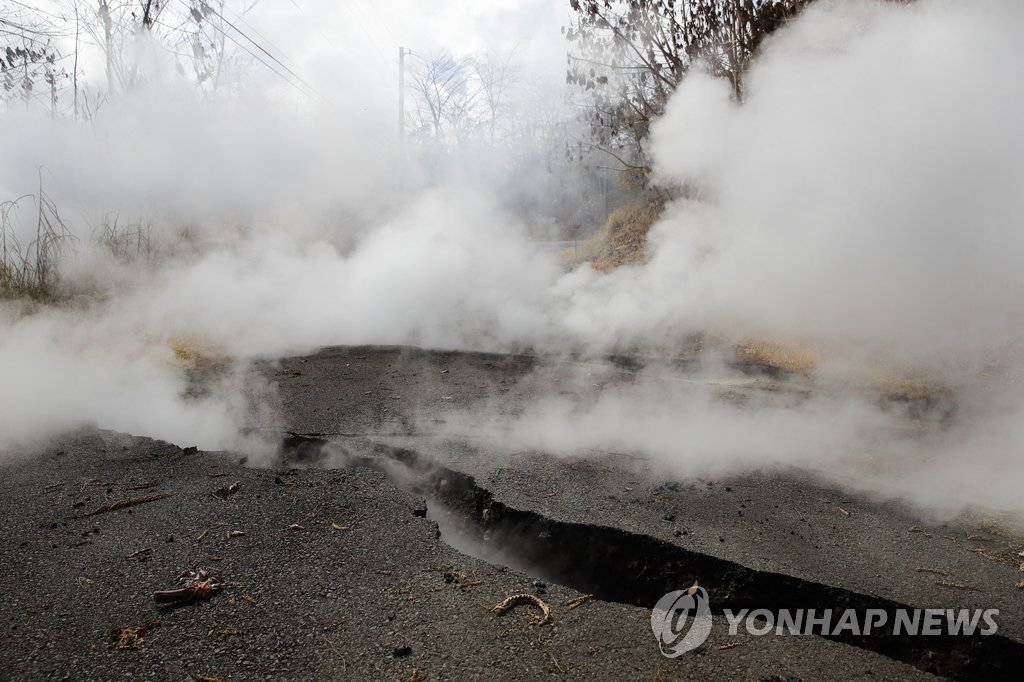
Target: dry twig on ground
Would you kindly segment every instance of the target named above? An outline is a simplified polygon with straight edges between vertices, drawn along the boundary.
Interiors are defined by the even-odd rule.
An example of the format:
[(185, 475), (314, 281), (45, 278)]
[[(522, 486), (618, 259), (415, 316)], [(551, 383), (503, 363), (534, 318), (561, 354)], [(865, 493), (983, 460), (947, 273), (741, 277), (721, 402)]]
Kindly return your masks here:
[(157, 619), (149, 622), (137, 628), (127, 627), (122, 627), (118, 632), (119, 641), (116, 648), (121, 649), (135, 648), (139, 646), (143, 643), (146, 636), (150, 631), (160, 626), (161, 621)]
[(174, 602), (185, 602), (197, 599), (206, 599), (223, 588), (220, 572), (216, 570), (205, 570), (199, 569), (186, 571), (178, 576), (178, 581), (181, 587), (173, 590), (158, 591), (153, 593), (154, 600), (161, 603)]
[(541, 599), (537, 596), (532, 594), (523, 593), (513, 595), (507, 598), (493, 607), (491, 611), (499, 615), (503, 614), (517, 604), (522, 603), (527, 603), (535, 605), (541, 610), (543, 617), (541, 618), (534, 616), (535, 623), (539, 625), (551, 622), (552, 616), (549, 606)]
[(173, 493), (165, 492), (140, 497), (124, 499), (116, 502), (101, 506), (94, 510), (82, 515), (83, 518), (114, 511), (125, 508), (162, 499), (171, 496)]

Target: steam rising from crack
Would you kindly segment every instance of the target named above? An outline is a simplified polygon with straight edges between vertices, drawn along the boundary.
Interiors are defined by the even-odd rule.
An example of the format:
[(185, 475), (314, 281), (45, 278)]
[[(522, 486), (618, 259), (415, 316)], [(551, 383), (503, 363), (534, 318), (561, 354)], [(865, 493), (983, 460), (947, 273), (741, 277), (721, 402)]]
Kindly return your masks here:
[[(501, 175), (509, 159), (494, 159), (483, 173), (461, 171), (457, 156), (440, 176), (395, 152), (390, 127), (347, 108), (345, 124), (268, 105), (208, 109), (179, 96), (174, 107), (156, 86), (113, 105), (97, 129), (6, 114), (0, 187), (14, 197), (41, 164), (55, 202), (74, 215), (82, 244), (118, 206), (148, 245), (134, 266), (87, 247), (61, 265), (78, 305), (29, 313), (9, 307), (0, 322), (0, 445), (12, 445), (83, 421), (209, 447), (250, 447), (242, 427), (267, 426), (273, 415), (252, 412), (273, 391), (255, 384), (243, 363), (338, 344), (406, 344), (465, 349), (605, 352), (677, 348), (688, 334), (710, 332), (728, 340), (753, 337), (806, 341), (822, 351), (818, 377), (843, 387), (895, 369), (917, 372), (957, 393), (955, 423), (928, 424), (924, 434), (855, 393), (831, 392), (792, 404), (774, 399), (734, 406), (677, 377), (649, 377), (581, 406), (552, 397), (501, 428), (536, 448), (575, 453), (598, 447), (642, 452), (676, 469), (716, 471), (787, 464), (840, 470), (867, 482), (871, 468), (900, 471), (898, 488), (958, 489), (962, 499), (1021, 510), (1001, 481), (1019, 480), (1024, 471), (1020, 456), (1019, 340), (1024, 336), (1024, 230), (1024, 135), (1024, 88), (1017, 72), (1024, 50), (1015, 33), (1024, 18), (1024, 6), (1007, 0), (955, 3), (921, 1), (908, 5), (863, 1), (821, 2), (767, 42), (747, 80), (745, 102), (733, 103), (726, 85), (695, 73), (686, 80), (653, 130), (650, 148), (661, 181), (687, 187), (691, 198), (674, 201), (649, 236), (649, 262), (603, 274), (584, 267), (568, 272), (537, 243), (544, 226), (515, 212), (508, 184), (529, 195), (543, 190), (531, 174)], [(188, 372), (209, 358), (232, 358), (218, 378), (203, 396), (191, 391)]]

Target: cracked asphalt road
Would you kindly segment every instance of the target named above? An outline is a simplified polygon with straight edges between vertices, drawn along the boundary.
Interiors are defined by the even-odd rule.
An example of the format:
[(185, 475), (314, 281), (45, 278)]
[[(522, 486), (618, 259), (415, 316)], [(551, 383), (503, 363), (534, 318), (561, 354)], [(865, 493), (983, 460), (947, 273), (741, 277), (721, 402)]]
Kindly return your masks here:
[[(704, 646), (673, 660), (662, 657), (650, 629), (650, 609), (593, 599), (570, 611), (565, 605), (581, 593), (561, 584), (538, 585), (535, 576), (461, 553), (444, 542), (434, 520), (423, 515), (423, 501), (374, 468), (249, 467), (235, 454), (184, 451), (177, 445), (85, 428), (33, 451), (20, 451), (0, 465), (0, 505), (6, 525), (0, 539), (0, 676), (6, 679), (231, 679), (751, 679), (926, 679), (932, 675), (879, 654), (812, 636), (730, 636), (721, 616)], [(334, 349), (264, 367), (279, 383), (281, 422), (262, 426), (282, 432), (317, 433), (354, 449), (376, 441), (418, 449), (451, 469), (469, 474), (503, 503), (559, 520), (618, 527), (743, 564), (921, 606), (1000, 608), (1000, 633), (1021, 642), (1023, 619), (1017, 566), (1000, 559), (1021, 539), (1000, 527), (979, 527), (969, 519), (943, 525), (929, 522), (898, 504), (869, 500), (795, 472), (710, 481), (666, 481), (640, 463), (618, 457), (568, 461), (533, 452), (496, 456), (482, 443), (430, 438), (423, 425), (452, 409), (510, 394), (528, 399), (539, 373), (579, 370), (526, 357), (363, 347)], [(176, 575), (190, 565), (220, 569), (227, 587), (211, 599), (170, 609), (153, 602), (152, 591), (173, 587)], [(534, 626), (527, 606), (498, 617), (488, 609), (508, 595), (539, 591), (555, 612), (552, 625)], [(88, 517), (82, 515), (109, 502), (165, 491), (167, 498)], [(119, 629), (154, 622), (160, 621), (136, 647), (117, 648)], [(212, 493), (237, 480), (240, 490), (226, 501)], [(945, 578), (977, 586), (970, 591), (940, 587)]]

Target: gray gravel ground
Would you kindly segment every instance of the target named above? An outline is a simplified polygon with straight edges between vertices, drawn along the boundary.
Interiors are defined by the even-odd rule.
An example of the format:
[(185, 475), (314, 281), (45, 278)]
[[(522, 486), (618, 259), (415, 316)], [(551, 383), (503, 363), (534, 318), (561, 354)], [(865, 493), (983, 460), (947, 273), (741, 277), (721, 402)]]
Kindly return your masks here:
[[(422, 516), (423, 500), (372, 468), (253, 468), (239, 462), (239, 455), (188, 451), (167, 443), (85, 428), (3, 462), (0, 468), (0, 503), (5, 527), (0, 539), (0, 679), (233, 679), (702, 679), (925, 679), (931, 675), (877, 653), (812, 636), (729, 636), (720, 616), (706, 645), (675, 660), (661, 657), (651, 631), (649, 608), (594, 600), (570, 611), (565, 603), (581, 594), (567, 585), (537, 585), (537, 577), (460, 553), (445, 543), (434, 520)], [(634, 462), (615, 458), (565, 461), (535, 452), (493, 457), (482, 443), (432, 439), (422, 425), (452, 409), (510, 394), (528, 400), (547, 370), (530, 358), (372, 348), (343, 348), (265, 367), (280, 385), (281, 422), (261, 425), (268, 430), (319, 433), (354, 450), (378, 441), (420, 450), (453, 470), (469, 473), (500, 502), (558, 520), (618, 527), (742, 564), (920, 606), (1001, 608), (1000, 633), (1022, 641), (1021, 575), (1005, 554), (1021, 540), (1003, 529), (963, 522), (931, 525), (901, 506), (864, 499), (794, 471), (724, 480), (665, 482)], [(220, 570), (227, 587), (210, 599), (172, 608), (153, 603), (152, 591), (173, 588), (176, 575), (191, 565)], [(525, 605), (498, 617), (488, 609), (512, 593), (538, 591), (554, 610), (554, 623), (535, 626)], [(172, 493), (166, 498), (88, 517), (82, 515), (114, 501), (158, 492)], [(118, 649), (118, 630), (160, 621), (137, 646)], [(949, 589), (935, 584), (945, 580), (974, 584), (976, 591)], [(224, 501), (213, 493), (237, 480), (238, 493)]]

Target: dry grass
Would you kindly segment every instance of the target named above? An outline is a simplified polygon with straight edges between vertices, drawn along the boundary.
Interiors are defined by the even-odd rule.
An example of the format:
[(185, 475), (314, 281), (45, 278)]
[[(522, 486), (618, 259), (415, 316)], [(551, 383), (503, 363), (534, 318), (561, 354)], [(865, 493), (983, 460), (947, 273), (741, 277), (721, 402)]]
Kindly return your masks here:
[(948, 389), (933, 382), (914, 377), (888, 374), (872, 376), (870, 384), (876, 389), (885, 395), (893, 399), (904, 400), (922, 400), (943, 397), (948, 393)]
[(210, 340), (197, 335), (181, 335), (172, 338), (167, 341), (174, 356), (175, 361), (185, 365), (198, 366), (222, 360), (226, 354), (226, 349)]
[[(565, 251), (561, 257), (568, 267), (575, 267), (586, 261), (599, 271), (608, 272), (624, 265), (645, 263), (647, 234), (662, 212), (664, 205), (656, 201), (635, 201), (619, 207), (611, 213), (601, 230), (579, 245), (579, 249)], [(861, 385), (866, 381), (868, 387), (885, 403), (905, 405), (912, 414), (938, 413), (944, 415), (950, 414), (955, 406), (954, 396), (949, 387), (928, 379), (883, 369), (876, 365), (855, 372)], [(795, 374), (810, 375), (824, 362), (823, 350), (801, 342), (748, 338), (739, 342), (735, 347), (736, 356), (740, 361)], [(701, 344), (690, 353), (699, 353)]]
[[(74, 252), (77, 240), (68, 223), (62, 218), (54, 201), (45, 191), (40, 180), (39, 192), (0, 203), (0, 300), (17, 301), (30, 304), (69, 303), (83, 299), (95, 298), (99, 292), (69, 290), (60, 275), (60, 261)], [(153, 227), (140, 219), (134, 223), (121, 221), (119, 215), (109, 215), (88, 240), (90, 244), (108, 251), (116, 261), (127, 265), (153, 262), (159, 255), (153, 236)], [(20, 240), (30, 228), (26, 215), (35, 222), (35, 233), (27, 245)], [(180, 242), (188, 243), (187, 231), (182, 232)]]
[[(624, 265), (640, 264), (646, 261), (646, 242), (648, 232), (661, 215), (664, 207), (660, 201), (640, 201), (625, 204), (612, 211), (602, 229), (580, 245), (578, 252), (571, 250), (563, 253), (563, 259), (569, 267), (574, 267), (583, 262), (589, 262), (593, 268), (606, 272)], [(795, 373), (808, 374), (814, 370), (821, 361), (821, 356), (811, 347), (802, 343), (748, 339), (741, 342), (736, 350), (739, 360)]]
[(880, 395), (883, 402), (905, 406), (913, 416), (921, 416), (928, 414), (936, 414), (946, 418), (951, 415), (956, 405), (955, 395), (949, 387), (929, 379), (902, 374), (885, 373), (872, 376), (869, 385)]
[(119, 215), (115, 214), (112, 219), (108, 217), (99, 234), (94, 237), (94, 241), (105, 248), (120, 262), (130, 264), (141, 261), (148, 262), (153, 260), (155, 252), (152, 236), (152, 226), (140, 222), (133, 224), (121, 224)]
[[(50, 197), (40, 188), (39, 197), (24, 196), (14, 200), (0, 203), (0, 298), (46, 300), (54, 298), (59, 283), (58, 262), (66, 253), (74, 239)], [(23, 203), (30, 199), (35, 200), (36, 230), (34, 241), (23, 247), (17, 237), (14, 218)]]
[(741, 342), (737, 348), (737, 356), (742, 361), (795, 373), (808, 374), (812, 372), (821, 361), (821, 357), (812, 347), (796, 342), (787, 342), (769, 341), (761, 339), (749, 339)]
[(201, 344), (195, 339), (191, 338), (179, 337), (171, 340), (170, 345), (176, 359), (182, 362), (189, 363), (195, 362), (200, 359), (203, 355), (201, 351)]
[[(866, 379), (866, 387), (881, 399), (882, 403), (906, 405), (913, 414), (923, 415), (927, 413), (949, 414), (955, 405), (955, 399), (952, 391), (948, 386), (923, 376), (918, 376), (894, 370), (868, 366), (854, 371), (853, 381), (863, 384)], [(799, 342), (783, 342), (760, 339), (748, 339), (741, 342), (736, 349), (737, 356), (741, 361), (798, 374), (809, 375), (822, 363), (824, 357), (818, 349)]]
[(603, 271), (609, 271), (621, 266), (642, 263), (646, 261), (646, 238), (650, 229), (660, 216), (663, 207), (658, 201), (635, 201), (619, 207), (610, 213), (606, 222), (601, 230), (580, 244), (578, 251), (572, 250), (563, 254), (563, 258), (569, 267), (574, 267), (583, 262), (590, 262), (593, 268)]

